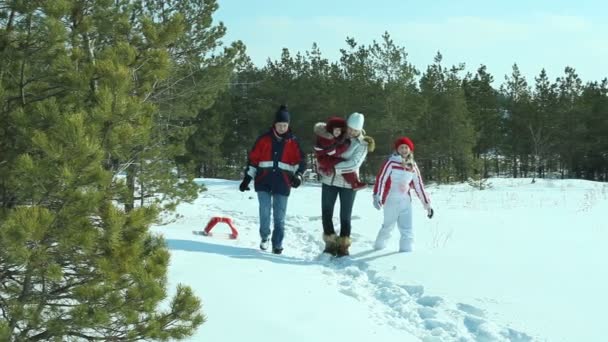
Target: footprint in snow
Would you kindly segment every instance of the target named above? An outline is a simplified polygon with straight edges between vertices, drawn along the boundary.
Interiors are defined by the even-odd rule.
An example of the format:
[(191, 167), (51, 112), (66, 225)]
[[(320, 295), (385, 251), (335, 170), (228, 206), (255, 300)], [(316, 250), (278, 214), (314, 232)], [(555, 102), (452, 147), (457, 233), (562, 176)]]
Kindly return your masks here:
[(457, 305), (458, 309), (468, 314), (484, 318), (486, 317), (486, 315), (485, 311), (472, 305), (463, 303), (458, 303)]
[(443, 299), (441, 297), (435, 296), (425, 296), (418, 299), (417, 302), (419, 304), (426, 307), (436, 307), (443, 303)]

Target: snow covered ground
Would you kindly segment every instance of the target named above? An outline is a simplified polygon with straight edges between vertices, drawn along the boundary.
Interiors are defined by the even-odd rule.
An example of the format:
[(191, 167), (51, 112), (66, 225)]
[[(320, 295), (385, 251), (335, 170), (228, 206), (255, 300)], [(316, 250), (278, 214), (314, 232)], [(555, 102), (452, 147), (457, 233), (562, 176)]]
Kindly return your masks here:
[[(172, 288), (178, 283), (190, 285), (201, 298), (207, 320), (193, 337), (191, 341), (291, 341), (460, 341), (606, 341), (608, 337), (603, 318), (608, 307), (608, 247), (608, 227), (604, 213), (608, 212), (608, 184), (576, 180), (538, 180), (532, 185), (530, 179), (492, 179), (493, 189), (478, 191), (467, 185), (428, 186), (436, 216), (429, 221), (416, 197), (414, 203), (415, 249), (413, 253), (397, 253), (398, 234), (396, 230), (386, 251), (372, 251), (372, 245), (383, 215), (372, 207), (370, 189), (359, 191), (355, 202), (351, 257), (331, 260), (319, 256), (322, 249), (320, 210), (320, 185), (306, 184), (292, 192), (288, 206), (284, 255), (275, 255), (258, 250), (257, 198), (254, 192), (238, 192), (238, 182), (216, 179), (199, 179), (208, 189), (192, 204), (182, 204), (177, 211), (184, 216), (169, 224), (152, 228), (165, 237), (172, 255), (169, 277)], [(237, 240), (227, 239), (228, 225), (220, 224), (214, 228), (212, 237), (193, 235), (192, 230), (202, 230), (213, 215), (231, 217), (240, 234)]]

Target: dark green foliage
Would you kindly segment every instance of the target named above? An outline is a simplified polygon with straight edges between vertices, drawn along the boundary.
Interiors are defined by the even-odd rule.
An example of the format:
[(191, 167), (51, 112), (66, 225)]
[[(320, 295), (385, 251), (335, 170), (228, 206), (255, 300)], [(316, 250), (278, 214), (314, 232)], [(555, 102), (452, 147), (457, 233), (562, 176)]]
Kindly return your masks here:
[(215, 1), (58, 0), (54, 1), (0, 1), (0, 181), (0, 341), (83, 340), (118, 341), (183, 339), (193, 334), (203, 320), (200, 301), (188, 287), (179, 284), (173, 298), (168, 298), (167, 273), (169, 254), (163, 240), (150, 234), (147, 228), (158, 219), (160, 211), (174, 208), (178, 202), (195, 198), (199, 187), (190, 181), (194, 172), (181, 172), (174, 162), (186, 152), (185, 143), (195, 130), (194, 119), (198, 113), (211, 107), (218, 94), (227, 87), (233, 68), (243, 49), (240, 43), (218, 49), (225, 27), (211, 23), (211, 15), (217, 8)]
[[(501, 141), (501, 111), (498, 93), (492, 86), (493, 76), (488, 73), (485, 65), (481, 65), (478, 69), (475, 75), (468, 74), (463, 83), (467, 105), (470, 115), (477, 137), (477, 141), (473, 150), (475, 157), (482, 159), (477, 169), (479, 173), (478, 177), (488, 177), (490, 173), (491, 164), (491, 159), (497, 159)], [(494, 169), (494, 174), (498, 174), (499, 170)]]
[[(476, 138), (469, 114), (463, 89), (458, 74), (463, 67), (453, 67), (448, 70), (441, 65), (442, 56), (438, 53), (435, 59), (435, 63), (427, 68), (420, 81), (421, 94), (424, 104), (418, 125), (420, 138), (415, 139), (420, 147), (416, 149), (425, 161), (427, 179), (433, 179), (441, 182), (466, 181), (471, 168), (472, 151)], [(437, 170), (431, 174), (430, 170)]]
[(566, 67), (564, 76), (552, 82), (542, 69), (532, 89), (516, 65), (502, 85), (496, 85), (486, 66), (481, 65), (475, 74), (461, 75), (465, 65), (445, 67), (440, 53), (422, 74), (408, 60), (407, 50), (397, 45), (386, 32), (380, 40), (366, 46), (358, 44), (354, 38), (346, 38), (346, 48), (340, 49), (340, 59), (334, 63), (324, 59), (315, 43), (310, 51), (294, 54), (285, 48), (279, 60), (269, 60), (265, 66), (257, 68), (248, 61), (243, 62), (233, 76), (230, 88), (212, 108), (199, 113), (197, 133), (191, 140), (185, 160), (194, 161), (203, 176), (239, 178), (249, 149), (257, 136), (271, 125), (273, 114), (279, 104), (287, 103), (292, 113), (291, 129), (299, 136), (312, 166), (313, 125), (332, 116), (347, 116), (356, 110), (365, 114), (365, 130), (377, 141), (377, 151), (368, 155), (368, 161), (361, 170), (363, 177), (369, 180), (391, 151), (393, 139), (405, 135), (411, 137), (416, 145), (416, 158), (427, 180), (441, 182), (464, 181), (471, 177), (484, 179), (491, 176), (538, 177), (560, 174), (564, 177), (581, 177), (604, 180), (608, 178), (606, 106), (606, 81), (583, 84), (572, 68)]

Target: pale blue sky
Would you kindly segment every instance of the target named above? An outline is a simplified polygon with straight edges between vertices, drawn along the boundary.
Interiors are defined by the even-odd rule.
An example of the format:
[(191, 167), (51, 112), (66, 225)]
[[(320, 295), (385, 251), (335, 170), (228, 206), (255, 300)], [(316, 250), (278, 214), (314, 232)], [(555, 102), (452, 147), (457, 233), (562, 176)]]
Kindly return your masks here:
[(498, 83), (502, 83), (505, 74), (510, 74), (512, 65), (516, 62), (531, 84), (544, 66), (552, 80), (561, 75), (565, 66), (573, 66), (584, 81), (600, 80), (608, 76), (608, 1), (517, 0), (513, 1), (447, 0), (424, 1), (392, 0), (360, 1), (334, 0), (281, 1), (273, 0), (218, 0), (220, 7), (215, 14), (215, 20), (224, 22), (228, 29), (225, 41), (241, 40), (247, 45), (247, 52), (255, 64), (262, 66), (267, 58), (278, 59), (284, 46), (293, 52), (310, 50), (314, 41), (318, 44), (324, 57), (336, 60), (347, 36), (354, 37), (359, 43), (367, 44), (380, 39), (384, 31), (388, 31), (397, 44), (406, 48), (411, 62), (422, 71), (430, 63), (438, 50), (442, 52), (445, 66), (465, 62), (468, 70), (474, 70), (481, 64), (486, 64)]

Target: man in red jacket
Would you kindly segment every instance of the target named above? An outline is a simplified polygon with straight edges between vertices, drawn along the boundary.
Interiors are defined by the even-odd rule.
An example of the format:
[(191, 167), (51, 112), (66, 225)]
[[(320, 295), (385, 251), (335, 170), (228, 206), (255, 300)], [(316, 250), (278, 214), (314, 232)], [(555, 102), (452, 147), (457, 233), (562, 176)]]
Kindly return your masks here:
[[(260, 249), (265, 250), (269, 247), (269, 243), (272, 242), (272, 253), (281, 254), (283, 250), (282, 244), (284, 236), (284, 223), (289, 194), (292, 187), (297, 188), (302, 182), (302, 175), (306, 167), (304, 154), (296, 137), (289, 128), (290, 116), (286, 106), (282, 105), (276, 112), (273, 124), (269, 131), (259, 136), (250, 152), (244, 178), (239, 187), (240, 191), (250, 190), (249, 183), (254, 179), (254, 188), (258, 196), (259, 205), (260, 233), (261, 240)], [(271, 208), (273, 213), (274, 227), (271, 233), (270, 226)]]

